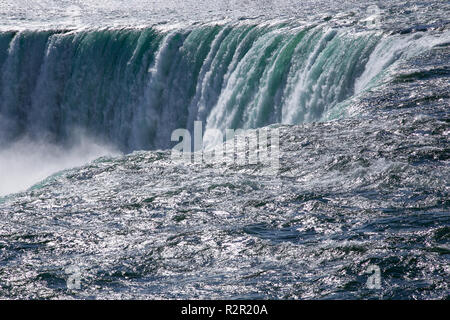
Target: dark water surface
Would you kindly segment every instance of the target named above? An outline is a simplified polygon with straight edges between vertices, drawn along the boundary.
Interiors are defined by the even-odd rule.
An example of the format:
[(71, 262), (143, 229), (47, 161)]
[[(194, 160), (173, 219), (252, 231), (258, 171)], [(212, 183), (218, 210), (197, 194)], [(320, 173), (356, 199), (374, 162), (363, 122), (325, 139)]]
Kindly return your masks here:
[[(66, 1), (48, 1), (47, 7), (62, 15), (32, 15), (38, 9), (9, 3), (1, 5), (0, 60), (0, 298), (109, 298), (354, 299), (449, 299), (450, 211), (449, 207), (450, 37), (446, 3), (439, 1), (388, 1), (374, 16), (366, 10), (374, 1), (333, 4), (306, 3), (302, 8), (294, 1), (273, 2), (219, 5), (211, 0), (185, 11), (171, 3), (143, 8), (147, 2), (135, 1), (136, 14), (112, 1), (107, 8), (86, 0), (70, 8)], [(171, 159), (171, 132), (177, 128), (193, 129), (194, 120), (202, 121), (206, 129), (268, 128), (280, 130), (280, 166), (273, 174), (267, 164), (177, 163)], [(379, 269), (380, 288), (368, 286), (368, 268)]]

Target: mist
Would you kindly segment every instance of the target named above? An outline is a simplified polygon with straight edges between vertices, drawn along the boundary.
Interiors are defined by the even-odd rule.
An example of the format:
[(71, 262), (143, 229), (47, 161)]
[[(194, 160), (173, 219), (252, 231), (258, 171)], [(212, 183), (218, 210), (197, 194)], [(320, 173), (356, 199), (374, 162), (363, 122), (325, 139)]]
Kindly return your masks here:
[(63, 147), (43, 141), (36, 142), (28, 138), (24, 138), (14, 143), (8, 147), (0, 151), (0, 196), (2, 196), (27, 190), (27, 189), (51, 175), (65, 169), (77, 167), (103, 156), (112, 156), (121, 154), (114, 147), (106, 145), (84, 136), (78, 138), (76, 143), (69, 147)]

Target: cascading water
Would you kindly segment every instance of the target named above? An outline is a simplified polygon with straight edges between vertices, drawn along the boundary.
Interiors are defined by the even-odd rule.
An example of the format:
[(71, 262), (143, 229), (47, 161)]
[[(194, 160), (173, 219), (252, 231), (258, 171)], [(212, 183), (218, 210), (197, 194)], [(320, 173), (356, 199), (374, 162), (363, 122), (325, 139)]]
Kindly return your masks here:
[[(379, 65), (378, 56), (369, 60), (384, 36), (378, 31), (354, 32), (332, 29), (324, 25), (301, 27), (286, 23), (264, 24), (242, 24), (198, 26), (186, 29), (161, 30), (157, 28), (88, 30), (82, 31), (28, 31), (0, 33), (1, 89), (0, 93), (1, 143), (5, 144), (23, 135), (39, 138), (44, 136), (58, 142), (66, 142), (73, 130), (83, 129), (88, 134), (112, 143), (124, 151), (171, 147), (170, 134), (176, 128), (191, 128), (195, 120), (203, 121), (207, 128), (257, 128), (273, 123), (295, 124), (320, 120), (333, 107), (359, 91), (374, 77), (401, 56), (402, 50), (391, 51), (384, 64)], [(365, 75), (363, 82), (357, 80), (368, 70), (373, 72)], [(377, 63), (377, 68), (367, 62)], [(410, 41), (404, 50), (414, 42)]]
[[(76, 0), (2, 0), (0, 10), (0, 299), (115, 299), (449, 299), (449, 187), (450, 60), (449, 3), (439, 0), (412, 1), (250, 0), (136, 0), (120, 1)], [(178, 127), (195, 133), (199, 126), (201, 120), (206, 153), (184, 154), (181, 162), (173, 158), (171, 134)], [(222, 146), (218, 129), (250, 129)], [(376, 281), (370, 281), (373, 270), (378, 270)], [(225, 148), (226, 158), (214, 157)], [(194, 150), (199, 139), (194, 133)], [(75, 276), (79, 286), (72, 287)]]

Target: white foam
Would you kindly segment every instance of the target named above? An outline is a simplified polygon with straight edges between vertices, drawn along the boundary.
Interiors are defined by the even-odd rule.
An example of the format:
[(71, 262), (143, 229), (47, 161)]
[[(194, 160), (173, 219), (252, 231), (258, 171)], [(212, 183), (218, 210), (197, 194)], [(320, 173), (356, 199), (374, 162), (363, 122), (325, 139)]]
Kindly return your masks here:
[(450, 37), (450, 33), (448, 31), (438, 35), (440, 36), (418, 33), (414, 33), (409, 35), (387, 36), (379, 43), (371, 55), (363, 73), (355, 82), (355, 95), (366, 89), (370, 88), (372, 84), (375, 84), (378, 77), (383, 70), (388, 70), (389, 66), (395, 67), (395, 63), (403, 58), (408, 58), (414, 56), (439, 44), (448, 42)]

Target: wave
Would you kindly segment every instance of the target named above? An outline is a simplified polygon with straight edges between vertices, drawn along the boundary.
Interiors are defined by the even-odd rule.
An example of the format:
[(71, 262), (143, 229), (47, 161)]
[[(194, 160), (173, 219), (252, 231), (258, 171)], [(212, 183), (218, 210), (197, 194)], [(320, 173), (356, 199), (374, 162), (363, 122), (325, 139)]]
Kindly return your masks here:
[(274, 123), (294, 124), (323, 120), (327, 113), (341, 102), (365, 89), (387, 68), (417, 45), (417, 35), (386, 35), (377, 30), (357, 32), (344, 28), (336, 29), (323, 25), (303, 27), (284, 22), (251, 24), (247, 23), (197, 25), (186, 28), (164, 28), (159, 27), (85, 30), (53, 30), (0, 32), (0, 144), (5, 145), (24, 136), (49, 139), (57, 143), (67, 141), (74, 129), (81, 129), (89, 135), (112, 143), (125, 152), (134, 150), (167, 148), (171, 146), (170, 135), (175, 128), (191, 128), (195, 120), (201, 120), (207, 128), (255, 128)]

